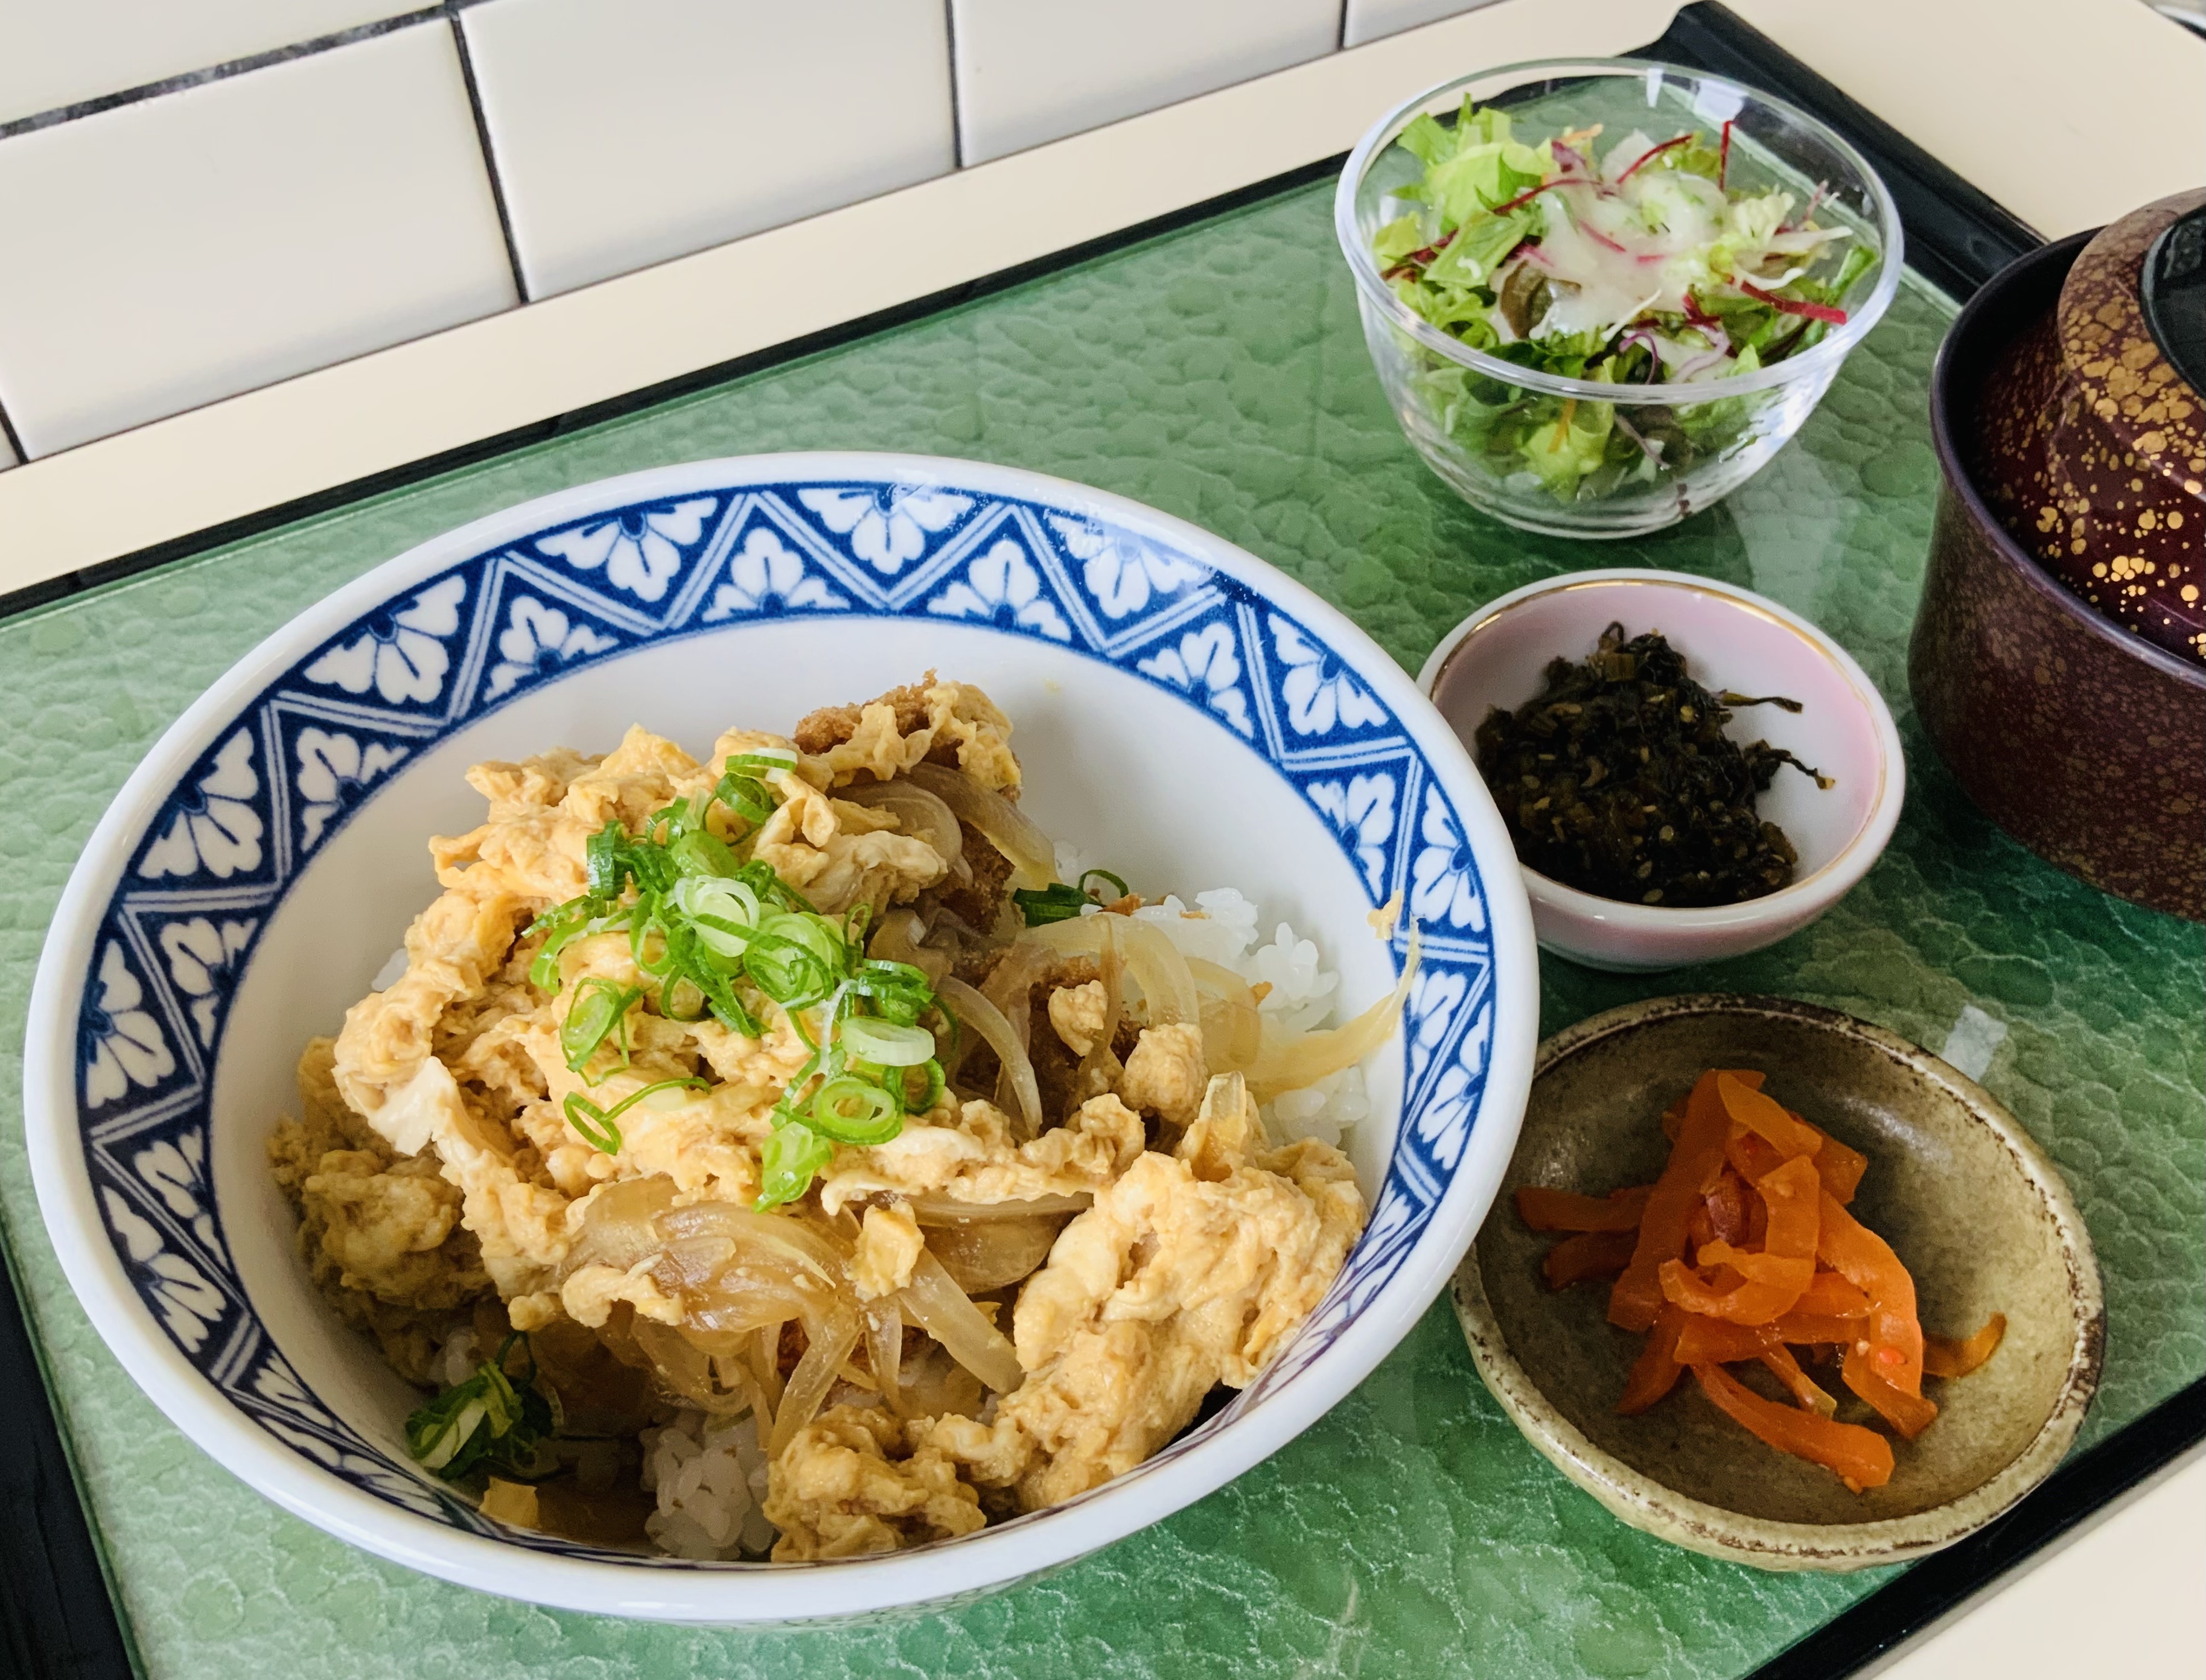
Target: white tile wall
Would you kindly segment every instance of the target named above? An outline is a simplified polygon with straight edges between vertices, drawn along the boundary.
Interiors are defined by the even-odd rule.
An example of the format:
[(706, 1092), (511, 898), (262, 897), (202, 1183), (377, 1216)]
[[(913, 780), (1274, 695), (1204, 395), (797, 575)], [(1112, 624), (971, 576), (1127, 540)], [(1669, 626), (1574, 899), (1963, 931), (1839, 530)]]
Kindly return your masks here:
[(1342, 0), (952, 0), (962, 152), (966, 164), (982, 162), (1325, 55), (1337, 48), (1342, 23)]
[[(1495, 0), (1347, 0), (1343, 45), (1350, 48), (1404, 30), (1494, 3)], [(1445, 79), (1444, 72), (1432, 78), (1435, 82)]]
[(487, 313), (514, 303), (515, 292), (450, 26), (439, 20), (0, 140), (0, 402), (32, 457)]
[[(1493, 3), (1489, 0), (0, 0), (0, 402), (22, 447), (0, 443), (0, 468), (308, 370), (850, 203)], [(218, 67), (265, 55), (275, 62), (217, 77)], [(128, 103), (62, 116), (117, 92)]]
[(332, 33), (420, 8), (425, 0), (0, 0), (0, 124)]
[(524, 279), (531, 298), (551, 295), (948, 172), (956, 167), (946, 19), (942, 0), (487, 0), (460, 15)]

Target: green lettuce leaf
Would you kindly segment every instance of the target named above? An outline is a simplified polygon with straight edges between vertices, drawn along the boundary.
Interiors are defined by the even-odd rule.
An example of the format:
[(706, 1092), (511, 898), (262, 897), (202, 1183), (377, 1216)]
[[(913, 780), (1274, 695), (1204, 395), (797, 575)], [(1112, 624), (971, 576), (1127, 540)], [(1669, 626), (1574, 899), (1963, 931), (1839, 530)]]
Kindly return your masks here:
[(1401, 217), (1380, 228), (1373, 237), (1373, 252), (1382, 268), (1392, 265), (1429, 242), (1424, 235), (1422, 218), (1414, 213)]
[(1494, 271), (1523, 240), (1535, 231), (1537, 220), (1531, 206), (1527, 205), (1500, 217), (1482, 213), (1462, 228), (1426, 270), (1428, 282), (1456, 286), (1483, 285), (1490, 283)]
[[(1559, 405), (1552, 419), (1529, 431), (1519, 446), (1518, 454), (1552, 493), (1565, 500), (1574, 499), (1582, 481), (1602, 466), (1614, 427), (1615, 408), (1612, 403), (1579, 400)], [(1599, 383), (1607, 383), (1611, 364), (1604, 362), (1589, 377)]]
[(1428, 168), (1452, 156), (1457, 147), (1457, 138), (1454, 132), (1428, 114), (1420, 114), (1398, 135), (1396, 143), (1416, 157)]

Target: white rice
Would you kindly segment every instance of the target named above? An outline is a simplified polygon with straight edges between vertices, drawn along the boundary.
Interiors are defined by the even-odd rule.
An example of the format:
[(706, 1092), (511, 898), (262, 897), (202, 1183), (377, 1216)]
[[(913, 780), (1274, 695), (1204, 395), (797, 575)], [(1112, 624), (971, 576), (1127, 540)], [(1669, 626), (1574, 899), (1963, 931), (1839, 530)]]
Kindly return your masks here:
[(657, 1510), (646, 1520), (648, 1536), (670, 1555), (695, 1560), (721, 1561), (764, 1555), (778, 1534), (763, 1513), (769, 1467), (749, 1414), (732, 1422), (716, 1422), (699, 1410), (684, 1410), (667, 1427), (642, 1431), (642, 1487), (656, 1494)]
[[(1175, 895), (1135, 911), (1136, 916), (1160, 926), (1185, 956), (1208, 961), (1235, 972), (1252, 986), (1269, 986), (1258, 1007), (1268, 1033), (1293, 1034), (1330, 1025), (1338, 1003), (1339, 974), (1324, 965), (1318, 947), (1285, 921), (1277, 922), (1270, 942), (1261, 942), (1259, 907), (1230, 886), (1196, 893), (1192, 909)], [(1338, 1147), (1344, 1132), (1369, 1114), (1368, 1099), (1362, 1068), (1356, 1066), (1333, 1075), (1303, 1091), (1287, 1093), (1264, 1108), (1264, 1117), (1275, 1136), (1286, 1140), (1313, 1136)], [(1056, 849), (1059, 879), (1075, 883), (1094, 865), (1075, 847), (1059, 843)]]

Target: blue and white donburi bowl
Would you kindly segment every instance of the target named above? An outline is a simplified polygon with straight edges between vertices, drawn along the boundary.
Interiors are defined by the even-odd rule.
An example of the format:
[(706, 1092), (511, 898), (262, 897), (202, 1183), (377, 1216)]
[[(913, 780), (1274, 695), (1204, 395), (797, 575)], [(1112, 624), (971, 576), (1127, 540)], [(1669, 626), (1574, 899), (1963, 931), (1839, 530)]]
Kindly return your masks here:
[[(485, 1590), (584, 1611), (718, 1623), (803, 1621), (968, 1595), (1104, 1546), (1203, 1496), (1304, 1430), (1376, 1366), (1446, 1282), (1491, 1201), (1516, 1139), (1536, 1042), (1537, 962), (1515, 857), (1473, 766), (1405, 673), (1337, 611), (1265, 563), (1191, 526), (1120, 498), (1023, 471), (919, 456), (804, 454), (701, 462), (586, 486), (479, 521), (387, 563), (299, 617), (242, 659), (169, 730), (106, 812), (64, 894), (40, 963), (26, 1048), (29, 1144), (42, 1210), (74, 1288), (128, 1372), (188, 1436), (256, 1488), (312, 1522), (386, 1558)], [(307, 1037), (334, 1031), (436, 891), (424, 843), (481, 820), (464, 768), (562, 745), (604, 752), (635, 721), (701, 750), (733, 724), (785, 730), (815, 706), (864, 699), (931, 669), (984, 686), (1011, 717), (1036, 819), (1153, 891), (1234, 885), (1321, 943), (1352, 1011), (1394, 984), (1414, 920), (1423, 950), (1401, 1034), (1373, 1063), (1373, 1110), (1350, 1147), (1373, 1209), (1368, 1228), (1320, 1309), (1247, 1391), (1144, 1465), (1068, 1504), (911, 1553), (803, 1567), (701, 1564), (600, 1550), (494, 1523), (409, 1462), (401, 1425), (420, 1397), (313, 1294), (264, 1154)], [(1366, 915), (1399, 893), (1403, 923), (1382, 943)]]

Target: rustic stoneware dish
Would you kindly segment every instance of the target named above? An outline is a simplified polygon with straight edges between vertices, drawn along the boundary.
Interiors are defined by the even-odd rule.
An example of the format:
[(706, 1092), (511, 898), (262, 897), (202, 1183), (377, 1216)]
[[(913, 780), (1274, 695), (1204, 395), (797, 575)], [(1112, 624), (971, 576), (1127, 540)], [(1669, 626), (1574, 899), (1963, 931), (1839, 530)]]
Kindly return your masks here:
[(1881, 694), (1855, 660), (1819, 629), (1765, 597), (1715, 581), (1679, 573), (1620, 569), (1565, 574), (1515, 590), (1475, 611), (1436, 646), (1419, 675), (1420, 684), (1475, 758), (1475, 734), (1492, 707), (1515, 709), (1536, 697), (1551, 659), (1587, 658), (1610, 623), (1622, 623), (1630, 634), (1659, 629), (1687, 659), (1691, 674), (1708, 688), (1799, 700), (1798, 714), (1771, 705), (1736, 710), (1727, 732), (1742, 743), (1762, 737), (1823, 772), (1827, 788), (1782, 769), (1756, 808), (1783, 829), (1799, 855), (1793, 881), (1781, 891), (1733, 905), (1688, 909), (1621, 902), (1574, 889), (1529, 867), (1522, 871), (1541, 946), (1591, 968), (1649, 972), (1731, 957), (1769, 946), (1815, 920), (1861, 880), (1890, 841), (1905, 797), (1905, 766), (1896, 729)]
[[(1497, 1208), (1456, 1276), (1454, 1302), (1481, 1377), (1535, 1447), (1624, 1522), (1689, 1549), (1772, 1570), (1845, 1570), (1903, 1562), (1947, 1546), (2000, 1515), (2049, 1474), (2074, 1438), (2100, 1376), (2105, 1326), (2099, 1276), (2089, 1236), (2066, 1186), (2044, 1154), (1997, 1100), (1941, 1059), (1868, 1022), (1792, 1000), (1699, 994), (1648, 1001), (1594, 1016), (1543, 1043), (1526, 1117)], [(1899, 1466), (1890, 1484), (1857, 1497), (1825, 1470), (1763, 1446), (1718, 1413), (1688, 1381), (1644, 1415), (1621, 1418), (1612, 1409), (1642, 1339), (1606, 1322), (1607, 1289), (1589, 1284), (1552, 1294), (1537, 1271), (1551, 1237), (1525, 1229), (1509, 1199), (1526, 1183), (1598, 1192), (1654, 1178), (1668, 1153), (1657, 1117), (1710, 1065), (1764, 1069), (1772, 1093), (1871, 1161), (1853, 1210), (1889, 1241), (1916, 1278), (1925, 1329), (1950, 1337), (1973, 1331), (1995, 1310), (2008, 1319), (2006, 1340), (1988, 1364), (1965, 1379), (1927, 1383), (1941, 1415), (1915, 1443), (1895, 1442)], [(1866, 1421), (1861, 1403), (1841, 1392), (1840, 1419)]]
[[(480, 520), (385, 563), (298, 617), (221, 676), (152, 749), (92, 836), (52, 923), (33, 998), (25, 1062), (29, 1153), (46, 1224), (73, 1288), (125, 1368), (188, 1437), (272, 1500), (358, 1546), (473, 1588), (585, 1611), (709, 1623), (798, 1622), (960, 1598), (1106, 1546), (1209, 1492), (1292, 1439), (1364, 1378), (1444, 1289), (1508, 1160), (1536, 1041), (1537, 961), (1509, 839), (1459, 746), (1394, 662), (1332, 607), (1261, 561), (1195, 527), (1106, 493), (1000, 466), (883, 454), (790, 454), (689, 463), (575, 488)], [(1144, 1464), (1074, 1500), (934, 1547), (802, 1567), (697, 1563), (593, 1546), (496, 1522), (409, 1459), (402, 1423), (422, 1399), (314, 1295), (265, 1155), (301, 1045), (361, 996), (435, 886), (424, 841), (480, 820), (464, 767), (562, 744), (602, 752), (635, 719), (699, 748), (734, 720), (786, 727), (813, 707), (876, 692), (933, 666), (984, 685), (1017, 720), (1031, 812), (1047, 830), (1085, 837), (1137, 879), (1235, 883), (1321, 942), (1358, 1000), (1393, 986), (1416, 920), (1422, 968), (1399, 1035), (1370, 1062), (1372, 1108), (1350, 1151), (1373, 1206), (1368, 1225), (1325, 1301), (1246, 1390)], [(1389, 942), (1374, 938), (1368, 913), (1398, 896), (1408, 907)]]

